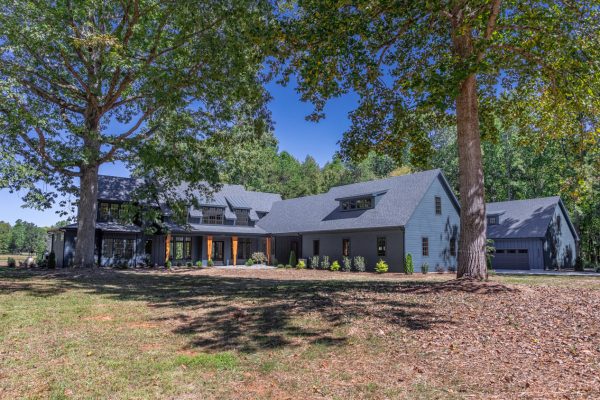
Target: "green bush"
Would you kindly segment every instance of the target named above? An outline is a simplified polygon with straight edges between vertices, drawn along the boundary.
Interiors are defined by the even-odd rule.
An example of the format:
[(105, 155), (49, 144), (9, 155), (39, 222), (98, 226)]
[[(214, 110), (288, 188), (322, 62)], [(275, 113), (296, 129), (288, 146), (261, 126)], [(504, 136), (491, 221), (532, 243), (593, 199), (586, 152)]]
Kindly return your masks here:
[(246, 266), (250, 266), (254, 265), (255, 262), (254, 261), (251, 257), (250, 259), (247, 259), (245, 263)]
[(405, 258), (405, 267), (404, 272), (407, 274), (413, 274), (414, 272), (414, 266), (412, 258), (412, 254), (408, 253)]
[(271, 261), (271, 265), (273, 266), (277, 266), (279, 263), (277, 259), (278, 258), (272, 257)]
[(389, 266), (388, 268), (388, 264), (384, 261), (380, 259), (377, 263), (375, 267), (375, 272), (380, 274), (388, 272)]
[(329, 256), (323, 256), (322, 259), (321, 264), (321, 268), (325, 270), (328, 270), (330, 266)]
[(427, 274), (429, 270), (429, 265), (427, 263), (423, 263), (421, 266), (421, 271), (423, 274)]
[(260, 264), (265, 264), (267, 263), (267, 259), (266, 255), (262, 252), (254, 252), (251, 256), (251, 258), (255, 263)]
[(584, 270), (583, 259), (580, 257), (582, 256), (577, 256), (575, 262), (575, 271), (582, 271)]
[(340, 266), (339, 262), (336, 260), (331, 264), (330, 269), (332, 271), (339, 271), (341, 267)]
[(304, 260), (300, 260), (297, 265), (296, 268), (299, 269), (304, 269), (306, 268), (306, 264), (305, 264)]
[(209, 267), (213, 267), (214, 265), (214, 261), (211, 259), (210, 258), (207, 262), (207, 266)]
[(167, 260), (165, 264), (165, 266), (167, 269), (171, 269), (172, 268), (172, 264), (171, 260)]
[(193, 266), (192, 262), (187, 262), (186, 265), (186, 267), (191, 268)]
[(8, 257), (7, 259), (7, 263), (8, 267), (14, 267), (12, 268), (16, 267), (16, 260), (12, 257)]
[(352, 262), (351, 258), (347, 257), (343, 257), (343, 271), (350, 272), (352, 268)]
[(51, 251), (48, 256), (48, 261), (47, 265), (49, 269), (55, 269), (56, 267), (56, 255), (54, 251)]
[(277, 268), (284, 268), (286, 267), (282, 264), (279, 264), (278, 263)]
[(287, 265), (283, 268), (288, 269), (294, 268), (292, 266), (288, 264), (289, 265)]
[(297, 260), (295, 252), (292, 250), (290, 253), (288, 266), (289, 265), (293, 267), (297, 265)]
[(354, 256), (354, 266), (356, 271), (359, 272), (365, 272), (366, 270), (366, 266), (364, 257), (360, 256), (356, 256), (355, 258)]
[(196, 262), (196, 267), (200, 268), (204, 265), (202, 265), (202, 261), (200, 260)]
[(310, 263), (309, 267), (312, 269), (318, 269), (319, 267), (319, 256), (317, 255), (310, 257)]

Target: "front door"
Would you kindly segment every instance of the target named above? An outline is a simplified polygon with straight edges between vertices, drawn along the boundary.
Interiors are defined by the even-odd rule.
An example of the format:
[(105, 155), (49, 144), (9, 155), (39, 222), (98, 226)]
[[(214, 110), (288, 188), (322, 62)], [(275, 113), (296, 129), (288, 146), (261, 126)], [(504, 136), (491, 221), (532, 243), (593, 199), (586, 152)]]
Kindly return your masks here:
[(212, 260), (216, 262), (223, 262), (224, 260), (224, 241), (214, 241), (213, 244), (213, 249)]

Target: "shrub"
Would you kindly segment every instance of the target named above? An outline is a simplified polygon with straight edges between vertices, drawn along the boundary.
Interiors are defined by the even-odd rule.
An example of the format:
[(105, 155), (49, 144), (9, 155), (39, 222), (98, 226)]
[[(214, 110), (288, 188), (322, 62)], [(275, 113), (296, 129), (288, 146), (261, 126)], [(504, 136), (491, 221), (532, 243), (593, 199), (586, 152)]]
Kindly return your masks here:
[(343, 271), (349, 272), (352, 268), (352, 263), (351, 258), (347, 257), (343, 257)]
[(251, 266), (255, 264), (254, 260), (251, 258), (249, 259), (247, 259), (245, 263), (246, 266)]
[(47, 268), (47, 258), (43, 256), (39, 256), (36, 262), (38, 267), (41, 268)]
[(290, 253), (289, 259), (289, 263), (288, 264), (293, 267), (297, 265), (297, 261), (295, 252), (292, 250)]
[(354, 256), (354, 266), (356, 271), (359, 272), (365, 272), (366, 270), (365, 260), (364, 257), (360, 256), (356, 256), (355, 258)]
[(338, 261), (336, 260), (331, 264), (330, 269), (332, 271), (339, 271), (340, 269), (340, 265)]
[(214, 261), (211, 259), (210, 258), (207, 262), (207, 266), (209, 267), (213, 267), (214, 265)]
[(451, 265), (449, 266), (448, 267), (448, 272), (454, 273), (458, 270), (457, 269), (455, 265)]
[(267, 263), (267, 259), (266, 255), (262, 252), (254, 252), (251, 256), (251, 258), (255, 263), (260, 264), (265, 264)]
[(189, 269), (190, 268), (193, 266), (192, 262), (187, 262), (186, 265)]
[(300, 260), (297, 265), (296, 268), (299, 269), (304, 269), (306, 268), (306, 264), (305, 264), (304, 260)]
[(274, 257), (272, 257), (271, 260), (271, 265), (275, 266), (279, 264), (277, 259)]
[(380, 259), (377, 263), (375, 267), (375, 272), (379, 273), (381, 273), (379, 274), (388, 272), (389, 266), (388, 268), (388, 264), (384, 261)]
[(292, 266), (288, 264), (289, 265), (287, 265), (283, 268), (288, 269), (294, 268)]
[(8, 257), (7, 259), (7, 263), (8, 267), (14, 267), (12, 268), (16, 267), (16, 260), (12, 257)]
[(56, 255), (54, 251), (51, 251), (48, 256), (48, 261), (47, 265), (49, 269), (55, 269), (56, 267)]
[(421, 271), (423, 274), (427, 274), (429, 270), (429, 265), (427, 263), (423, 263), (421, 266)]
[(580, 257), (582, 256), (577, 256), (575, 262), (575, 271), (582, 271), (584, 270), (583, 259)]
[(310, 257), (310, 263), (309, 267), (312, 269), (318, 269), (319, 267), (319, 256), (317, 255)]
[(199, 259), (196, 263), (196, 267), (201, 268), (202, 266), (202, 261), (200, 260)]
[(322, 259), (321, 264), (321, 268), (325, 270), (328, 270), (330, 266), (329, 256), (323, 256)]
[(413, 274), (414, 272), (414, 266), (412, 258), (412, 254), (408, 253), (405, 258), (405, 265), (404, 272), (407, 274)]
[(435, 270), (437, 273), (441, 274), (445, 272), (445, 268), (439, 264), (437, 264)]
[(495, 249), (494, 245), (494, 241), (491, 239), (487, 239), (486, 242), (485, 253), (486, 251), (486, 265), (488, 270), (492, 270), (493, 269), (492, 264), (492, 258), (494, 257), (496, 249)]
[(284, 268), (286, 267), (282, 264), (279, 264), (278, 263), (277, 268)]

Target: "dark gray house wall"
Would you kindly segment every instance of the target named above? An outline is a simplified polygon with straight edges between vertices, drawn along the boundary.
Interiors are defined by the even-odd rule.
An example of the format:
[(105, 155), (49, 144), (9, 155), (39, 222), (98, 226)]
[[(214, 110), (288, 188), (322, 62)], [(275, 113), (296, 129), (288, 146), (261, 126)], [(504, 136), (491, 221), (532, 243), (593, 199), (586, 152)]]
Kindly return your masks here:
[(547, 268), (553, 268), (557, 267), (564, 268), (569, 268), (574, 267), (576, 255), (576, 239), (569, 226), (568, 216), (565, 211), (561, 203), (558, 203), (549, 225), (544, 246), (544, 260)]
[[(493, 242), (496, 252), (492, 260), (492, 268), (498, 268), (504, 265), (510, 265), (510, 269), (526, 269), (520, 266), (518, 260), (522, 259), (521, 263), (526, 261), (529, 265), (529, 269), (544, 270), (544, 260), (543, 249), (544, 241), (540, 238), (519, 238), (517, 239), (495, 239)], [(523, 249), (527, 251), (527, 255), (522, 254)], [(507, 251), (514, 251), (514, 253), (507, 253)]]
[[(405, 238), (406, 254), (411, 253), (415, 271), (421, 271), (421, 266), (426, 262), (429, 266), (429, 270), (433, 271), (438, 265), (448, 269), (448, 267), (457, 265), (457, 256), (452, 254), (450, 247), (452, 238), (454, 239), (456, 255), (458, 250), (458, 243), (460, 220), (459, 210), (457, 208), (456, 200), (444, 181), (441, 174), (431, 184), (412, 215), (405, 228)], [(428, 239), (429, 255), (423, 255), (423, 237)], [(436, 214), (435, 197), (441, 198), (441, 214)]]
[[(329, 256), (331, 264), (336, 260), (342, 265), (343, 256), (342, 253), (342, 243), (344, 239), (350, 239), (350, 257), (360, 256), (364, 257), (367, 270), (374, 270), (375, 265), (380, 258), (388, 263), (390, 272), (402, 272), (404, 269), (404, 231), (400, 228), (395, 229), (368, 230), (360, 231), (348, 231), (344, 232), (304, 234), (302, 236), (302, 258), (309, 259), (313, 254), (313, 240), (319, 240), (320, 256)], [(385, 256), (377, 256), (377, 238), (385, 238), (386, 242), (386, 249)]]

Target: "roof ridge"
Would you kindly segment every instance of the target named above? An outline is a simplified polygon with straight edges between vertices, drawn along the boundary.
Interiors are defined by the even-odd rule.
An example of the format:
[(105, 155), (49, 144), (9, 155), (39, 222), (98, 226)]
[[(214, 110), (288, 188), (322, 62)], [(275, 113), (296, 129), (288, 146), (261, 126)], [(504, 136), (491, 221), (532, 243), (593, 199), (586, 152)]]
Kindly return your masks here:
[(408, 174), (401, 175), (375, 179), (341, 185), (331, 187), (328, 191), (329, 192), (334, 189), (341, 188), (368, 183), (388, 181), (405, 178), (411, 176), (428, 173), (441, 172), (441, 168), (437, 168), (428, 170), (415, 172)]
[(507, 203), (521, 202), (539, 200), (548, 200), (552, 199), (561, 200), (561, 198), (558, 194), (554, 196), (536, 197), (532, 198), (520, 199), (508, 200), (493, 202), (486, 202), (487, 205)]

